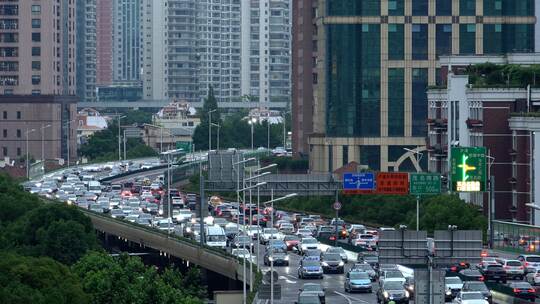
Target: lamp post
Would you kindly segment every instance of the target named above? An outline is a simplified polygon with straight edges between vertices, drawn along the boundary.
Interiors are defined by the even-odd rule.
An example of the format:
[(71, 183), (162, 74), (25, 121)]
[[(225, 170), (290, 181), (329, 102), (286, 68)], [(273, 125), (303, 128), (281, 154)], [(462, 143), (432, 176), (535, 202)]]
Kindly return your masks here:
[(211, 128), (212, 124), (211, 113), (218, 111), (215, 109), (213, 110), (208, 111), (209, 121), (209, 131), (208, 150), (210, 153), (211, 149)]
[(41, 161), (43, 162), (45, 160), (44, 155), (44, 129), (48, 128), (52, 126), (51, 124), (44, 126), (43, 123), (40, 129), (41, 133)]
[(121, 119), (127, 117), (125, 116), (120, 116), (119, 114), (118, 119), (118, 159), (120, 162), (121, 158)]
[[(423, 153), (416, 150), (411, 149), (407, 148), (402, 148), (406, 151), (414, 154), (416, 163), (415, 164), (417, 172), (422, 172), (422, 169), (419, 162), (421, 159), (423, 155)], [(419, 231), (419, 209), (420, 199), (420, 195), (416, 195), (416, 231)]]
[(212, 123), (211, 124), (212, 126), (216, 126), (218, 128), (217, 139), (217, 151), (221, 150), (220, 149), (220, 126), (221, 128), (220, 124)]
[(29, 166), (29, 134), (37, 130), (33, 129), (29, 130), (27, 129), (25, 133), (26, 139), (26, 169), (27, 173), (26, 175), (28, 179), (30, 179)]
[(123, 133), (123, 158), (125, 162), (126, 159), (126, 153), (127, 155), (126, 150), (126, 131), (124, 128)]
[[(168, 234), (170, 234), (170, 223), (172, 222), (171, 211), (170, 191), (171, 185), (171, 170), (172, 164), (170, 158), (170, 156), (178, 153), (182, 151), (184, 151), (180, 149), (176, 149), (174, 150), (170, 150), (162, 153), (162, 155), (166, 155), (167, 157), (167, 190), (166, 194), (167, 204), (167, 211), (168, 227), (167, 232), (168, 230)], [(201, 225), (203, 225), (203, 223), (201, 220)], [(201, 237), (202, 239), (202, 234)]]
[(76, 120), (72, 120), (67, 122), (66, 121), (67, 129), (67, 166), (69, 169), (70, 165), (70, 146), (71, 128), (71, 123), (75, 121)]
[(248, 122), (248, 123), (251, 127), (251, 150), (254, 150), (254, 126), (257, 121), (257, 119), (255, 118), (250, 118)]
[[(272, 213), (271, 214), (271, 227), (273, 227), (274, 215), (274, 203), (280, 201), (288, 199), (297, 196), (297, 193), (294, 193), (286, 195), (286, 196), (274, 199), (274, 189), (271, 189), (271, 200), (264, 203), (263, 202), (264, 205), (271, 204)], [(271, 264), (270, 262), (271, 267), (270, 274), (271, 280), (270, 285), (270, 304), (273, 304), (274, 300), (274, 287), (273, 264), (273, 251), (271, 246), (270, 249), (270, 258)], [(272, 230), (270, 239), (272, 240), (273, 238), (273, 230)]]

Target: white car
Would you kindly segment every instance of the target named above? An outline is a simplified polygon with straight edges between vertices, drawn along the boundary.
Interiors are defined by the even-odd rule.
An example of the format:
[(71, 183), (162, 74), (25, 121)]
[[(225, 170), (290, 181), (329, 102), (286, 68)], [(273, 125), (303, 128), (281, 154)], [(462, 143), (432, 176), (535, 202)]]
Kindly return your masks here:
[(262, 244), (267, 244), (270, 239), (283, 240), (284, 236), (284, 235), (275, 228), (264, 228), (260, 236), (261, 245)]
[(463, 287), (463, 283), (461, 279), (459, 277), (453, 276), (455, 277), (446, 277), (445, 280), (445, 297), (447, 301), (456, 298), (457, 296), (461, 291)]
[(320, 251), (320, 245), (316, 238), (310, 237), (306, 237), (308, 238), (302, 238), (299, 243), (298, 247), (300, 252), (303, 254), (306, 250), (313, 249), (319, 249)]
[(460, 292), (456, 297), (453, 302), (453, 303), (460, 304), (487, 304), (489, 303), (480, 292)]
[(182, 209), (178, 210), (175, 210), (174, 209), (172, 218), (178, 222), (182, 222), (189, 221), (193, 216), (193, 214), (191, 210), (189, 209)]
[(249, 260), (251, 259), (251, 255), (248, 249), (238, 248), (240, 249), (232, 249), (232, 250), (231, 254), (241, 259), (245, 259), (244, 258)]
[(311, 229), (305, 228), (301, 228), (297, 230), (296, 235), (302, 238), (308, 237), (312, 237), (313, 235), (313, 233)]
[(526, 276), (526, 281), (530, 283), (530, 284), (534, 286), (540, 284), (540, 269), (535, 269), (531, 272), (528, 272)]
[(398, 282), (402, 284), (406, 284), (406, 279), (403, 274), (402, 272), (397, 269), (393, 270), (386, 270), (380, 278), (380, 284), (384, 284), (386, 282)]

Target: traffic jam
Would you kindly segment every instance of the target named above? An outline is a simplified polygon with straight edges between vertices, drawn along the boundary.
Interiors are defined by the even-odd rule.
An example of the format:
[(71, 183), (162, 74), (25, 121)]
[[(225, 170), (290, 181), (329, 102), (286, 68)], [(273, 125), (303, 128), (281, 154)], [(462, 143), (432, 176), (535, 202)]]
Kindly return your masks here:
[[(377, 250), (378, 238), (381, 231), (395, 229), (388, 227), (371, 228), (360, 224), (348, 223), (338, 218), (327, 219), (315, 214), (293, 213), (247, 203), (230, 202), (213, 195), (208, 201), (208, 216), (200, 220), (198, 195), (174, 189), (170, 190), (171, 216), (167, 218), (164, 201), (166, 194), (163, 172), (152, 175), (138, 175), (108, 183), (100, 183), (102, 178), (143, 168), (150, 168), (160, 163), (129, 163), (97, 165), (67, 169), (45, 177), (39, 181), (26, 182), (22, 185), (28, 191), (48, 198), (62, 201), (91, 211), (136, 224), (157, 229), (199, 242), (203, 230), (205, 245), (222, 249), (241, 259), (246, 259), (258, 264), (265, 273), (272, 266), (293, 288), (281, 303), (295, 302), (301, 304), (326, 303), (339, 303), (333, 299), (338, 296), (351, 303), (411, 303), (415, 299), (414, 270), (400, 265), (379, 263)], [(521, 255), (501, 257), (487, 251), (482, 253), (481, 263), (472, 265), (464, 261), (448, 268), (445, 280), (445, 299), (447, 303), (497, 303), (493, 298), (493, 286), (503, 286), (512, 296), (534, 302), (537, 297), (536, 285), (540, 284), (540, 255)], [(357, 249), (347, 251), (340, 246)]]

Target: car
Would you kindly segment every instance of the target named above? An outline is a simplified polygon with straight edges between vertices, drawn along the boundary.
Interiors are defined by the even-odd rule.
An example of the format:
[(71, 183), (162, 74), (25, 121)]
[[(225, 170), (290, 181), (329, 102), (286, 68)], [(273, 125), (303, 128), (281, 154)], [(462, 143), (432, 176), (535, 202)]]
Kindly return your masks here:
[(483, 274), (485, 282), (486, 281), (494, 281), (499, 282), (506, 283), (507, 279), (507, 274), (503, 267), (501, 265), (497, 264), (488, 264), (478, 270)]
[(464, 281), (484, 281), (484, 278), (480, 271), (476, 269), (464, 269), (459, 272), (459, 273), (461, 277)]
[(540, 255), (519, 255), (517, 259), (522, 262), (526, 270), (526, 272), (532, 272), (533, 270), (540, 269)]
[(532, 302), (535, 302), (536, 296), (536, 290), (527, 282), (511, 282), (509, 285), (510, 288), (512, 288), (513, 294), (514, 297), (528, 300)]
[(285, 251), (287, 250), (287, 246), (284, 241), (280, 240), (270, 240), (266, 247), (269, 248), (276, 248)]
[(497, 261), (500, 263), (506, 272), (506, 275), (508, 279), (513, 279), (522, 280), (525, 276), (525, 268), (520, 260), (508, 259), (502, 259)]
[(462, 291), (468, 291), (479, 292), (483, 295), (485, 300), (489, 302), (487, 303), (492, 303), (492, 296), (491, 292), (488, 288), (484, 282), (476, 281), (465, 281), (463, 284)]
[(372, 254), (367, 254), (365, 251), (364, 254), (358, 254), (358, 256), (357, 261), (360, 262), (366, 263), (372, 266), (374, 270), (376, 270), (377, 271), (379, 267), (379, 260), (378, 255)]
[(348, 258), (347, 254), (343, 248), (341, 247), (328, 247), (326, 251), (326, 253), (334, 253), (339, 254), (343, 262), (346, 263), (348, 262)]
[(283, 234), (278, 231), (278, 229), (274, 228), (263, 228), (262, 232), (260, 235), (260, 240), (261, 244), (266, 244), (268, 243), (270, 239), (281, 240), (283, 240), (284, 236)]
[(321, 304), (320, 298), (315, 294), (314, 293), (304, 292), (300, 292), (298, 296), (298, 300), (293, 303), (298, 304)]
[(344, 290), (347, 292), (361, 291), (364, 292), (372, 293), (372, 280), (367, 272), (359, 271), (349, 271), (346, 275), (344, 286)]
[(488, 301), (484, 299), (484, 297), (481, 292), (461, 292), (457, 294), (457, 295), (453, 302), (453, 303), (460, 304), (486, 304), (489, 302)]
[(116, 218), (123, 219), (125, 216), (125, 214), (123, 210), (121, 209), (112, 209), (110, 213), (112, 218)]
[(399, 282), (404, 285), (406, 282), (406, 280), (402, 272), (397, 269), (395, 270), (385, 270), (382, 274), (379, 279), (382, 282), (394, 281)]
[(313, 233), (311, 229), (307, 228), (300, 228), (296, 231), (296, 235), (302, 238), (307, 237), (312, 237), (313, 235)]
[(461, 279), (460, 278), (456, 276), (451, 276), (453, 277), (445, 277), (445, 298), (447, 302), (453, 300), (463, 288), (463, 283)]
[(321, 260), (324, 273), (328, 273), (332, 272), (344, 274), (344, 263), (341, 258), (339, 254), (333, 253), (325, 253), (321, 255)]
[(267, 250), (265, 254), (263, 259), (264, 261), (264, 265), (269, 266), (272, 264), (275, 266), (279, 266), (281, 265), (285, 266), (289, 266), (289, 257), (285, 251), (279, 249), (271, 248)]
[(356, 263), (352, 266), (351, 271), (359, 271), (366, 272), (369, 276), (371, 280), (372, 281), (376, 281), (377, 277), (377, 273), (376, 272), (372, 267), (372, 266), (366, 263)]
[(381, 284), (381, 288), (377, 292), (377, 303), (382, 303), (387, 304), (392, 301), (397, 304), (408, 304), (410, 300), (410, 294), (405, 288), (403, 284), (397, 281), (388, 281)]
[(279, 232), (283, 234), (292, 234), (294, 231), (294, 226), (290, 223), (281, 223), (279, 227)]
[(296, 250), (300, 240), (300, 237), (299, 237), (295, 235), (286, 235), (283, 240), (287, 246), (287, 250), (291, 251), (292, 250)]
[(309, 259), (302, 259), (299, 264), (298, 271), (298, 278), (302, 279), (311, 278), (315, 278), (322, 279), (323, 277), (323, 269), (321, 265), (320, 261)]
[(305, 251), (303, 257), (306, 258), (310, 258), (318, 260), (322, 259), (321, 258), (322, 252), (318, 249), (309, 249)]
[(530, 272), (527, 273), (526, 277), (526, 281), (530, 283), (531, 285), (535, 286), (539, 284), (540, 284), (540, 269), (535, 269), (534, 271)]
[(351, 240), (351, 244), (361, 247), (361, 248), (372, 249), (376, 248), (378, 238), (375, 236), (371, 234), (359, 234), (356, 239)]
[(300, 290), (300, 292), (307, 294), (314, 294), (318, 296), (320, 301), (322, 304), (326, 303), (325, 298), (325, 293), (326, 289), (321, 286), (321, 284), (313, 283), (305, 283)]
[(336, 230), (335, 226), (319, 226), (317, 229), (316, 236), (320, 238), (330, 238), (330, 237), (335, 235), (335, 230)]
[(299, 246), (299, 251), (302, 255), (306, 250), (311, 249), (319, 249), (320, 247), (319, 243), (317, 240), (317, 239), (310, 237), (306, 238), (302, 238), (299, 243), (298, 248)]
[(237, 257), (240, 259), (251, 259), (251, 255), (249, 251), (246, 249), (241, 248), (237, 249), (232, 249), (231, 253), (232, 255)]
[(242, 235), (236, 235), (232, 241), (231, 240), (230, 246), (233, 248), (245, 248), (249, 250), (249, 251), (253, 251), (254, 244), (253, 243), (251, 237)]

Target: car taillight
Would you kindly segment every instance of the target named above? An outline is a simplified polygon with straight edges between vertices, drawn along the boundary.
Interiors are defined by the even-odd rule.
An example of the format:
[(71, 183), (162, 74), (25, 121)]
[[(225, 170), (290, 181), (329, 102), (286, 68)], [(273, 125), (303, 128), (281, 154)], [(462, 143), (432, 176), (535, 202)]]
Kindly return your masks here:
[(519, 269), (524, 269), (524, 266), (519, 266)]
[(452, 266), (451, 269), (452, 272), (456, 272), (457, 271), (457, 267), (456, 266)]
[(461, 261), (460, 266), (466, 266), (466, 265), (463, 261), (462, 263)]
[(511, 267), (507, 266), (502, 267), (506, 270), (511, 269), (509, 268)]
[(515, 293), (519, 293), (519, 289), (518, 288), (514, 288), (513, 291)]
[(484, 276), (481, 276), (479, 279), (479, 281), (484, 281), (485, 280)]
[(537, 292), (536, 291), (534, 288), (530, 288), (529, 290), (528, 288), (528, 292), (533, 293)]

